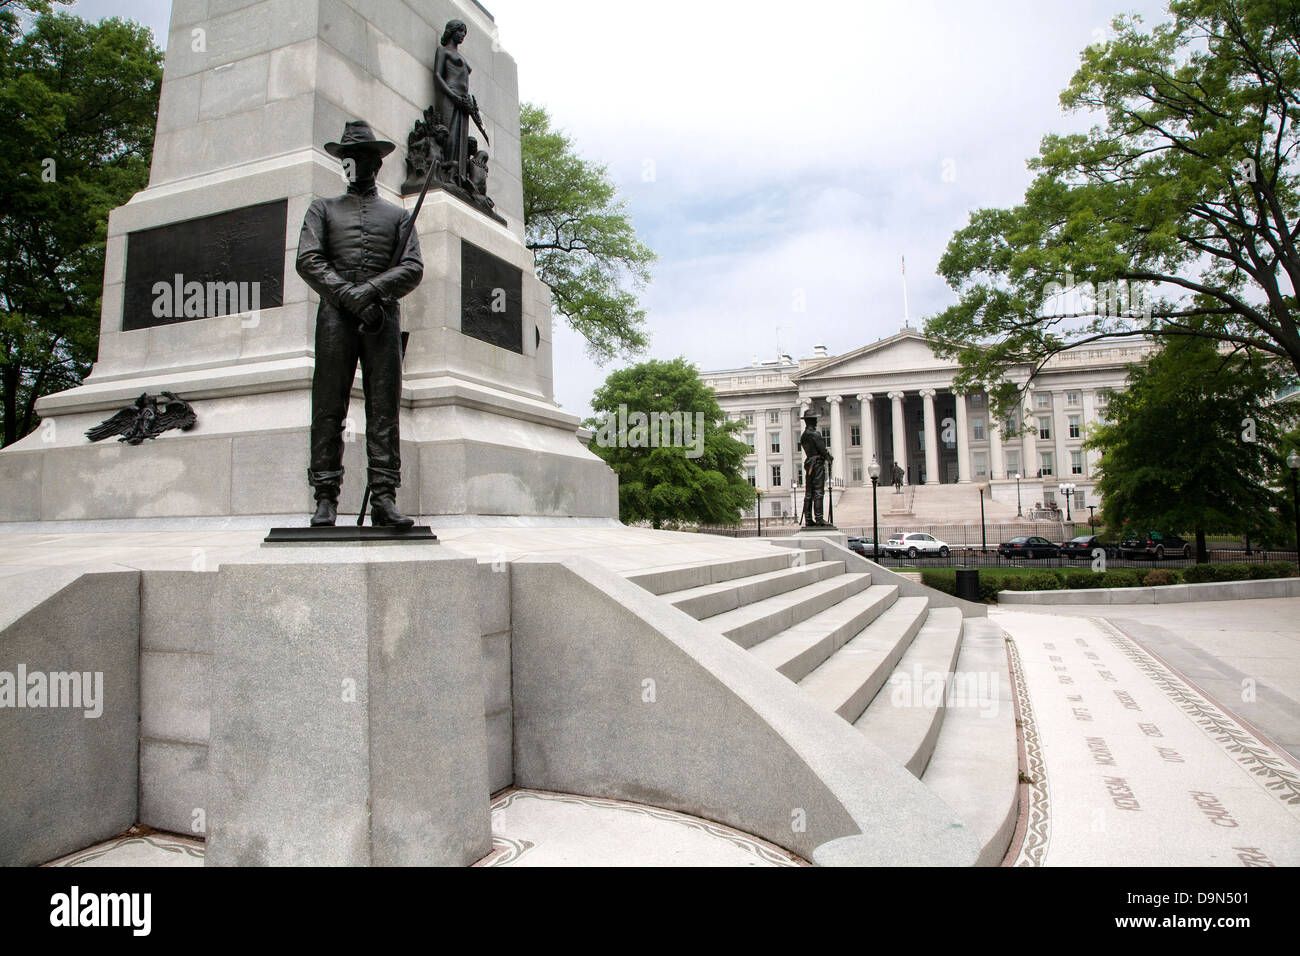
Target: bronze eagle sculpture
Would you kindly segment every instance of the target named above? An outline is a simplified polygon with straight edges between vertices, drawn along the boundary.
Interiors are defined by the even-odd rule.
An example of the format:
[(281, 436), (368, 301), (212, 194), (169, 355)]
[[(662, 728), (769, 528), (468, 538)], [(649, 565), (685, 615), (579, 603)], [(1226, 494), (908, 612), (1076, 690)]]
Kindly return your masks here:
[(97, 442), (116, 435), (120, 441), (136, 446), (146, 440), (155, 439), (165, 431), (176, 428), (187, 431), (195, 426), (197, 420), (194, 410), (188, 402), (171, 392), (164, 391), (155, 397), (143, 392), (131, 406), (118, 412), (103, 422), (84, 433), (91, 442)]

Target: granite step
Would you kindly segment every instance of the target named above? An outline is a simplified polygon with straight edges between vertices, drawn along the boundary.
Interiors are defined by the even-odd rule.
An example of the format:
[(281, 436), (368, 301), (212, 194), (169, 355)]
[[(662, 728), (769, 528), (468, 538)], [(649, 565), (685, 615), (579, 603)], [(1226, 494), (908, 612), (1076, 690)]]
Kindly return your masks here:
[(842, 575), (846, 569), (843, 561), (819, 561), (811, 564), (794, 566), (717, 583), (708, 584), (662, 595), (668, 602), (696, 619), (705, 619), (799, 589), (807, 585)]
[(812, 563), (822, 560), (820, 549), (794, 549), (776, 548), (769, 554), (731, 560), (711, 561), (699, 561), (642, 570), (626, 575), (628, 580), (657, 595), (663, 595), (688, 589)]
[(963, 622), (960, 608), (932, 608), (886, 684), (853, 725), (873, 743), (906, 767), (914, 775), (920, 777), (929, 761), (945, 718), (945, 701), (953, 682), (955, 665), (962, 642)]
[(752, 647), (751, 654), (796, 683), (801, 680), (888, 609), (898, 599), (897, 585), (872, 585), (866, 589)]
[(924, 624), (928, 609), (928, 599), (921, 597), (904, 597), (896, 600), (892, 606), (799, 683), (815, 700), (850, 722), (856, 721), (892, 673), (913, 638)]
[(794, 590), (780, 594), (704, 619), (705, 623), (742, 647), (749, 648), (830, 608), (870, 586), (870, 573), (841, 573)]
[(959, 678), (949, 696), (947, 711), (934, 751), (921, 780), (955, 811), (984, 847), (976, 865), (995, 866), (1001, 862), (1012, 840), (1018, 817), (1019, 781), (1019, 751), (1013, 693), (1003, 630), (987, 618), (969, 618), (964, 621), (963, 636), (956, 669)]

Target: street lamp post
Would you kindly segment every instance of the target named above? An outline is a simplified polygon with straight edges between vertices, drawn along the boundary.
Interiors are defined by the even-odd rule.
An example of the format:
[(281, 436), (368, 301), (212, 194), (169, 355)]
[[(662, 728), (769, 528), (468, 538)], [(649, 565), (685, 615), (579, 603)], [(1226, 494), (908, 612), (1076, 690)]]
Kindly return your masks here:
[(981, 554), (987, 554), (986, 527), (984, 501), (984, 493), (987, 486), (982, 483), (978, 487), (980, 495), (981, 523), (981, 539), (982, 541)]
[(1018, 471), (1014, 476), (1017, 483), (1017, 518), (1023, 518), (1023, 513), (1021, 503), (1021, 491), (1020, 487), (1021, 475)]
[(756, 537), (761, 538), (761, 508), (762, 490), (756, 488)]
[(1096, 505), (1088, 505), (1089, 515), (1089, 520), (1090, 532), (1095, 533), (1094, 514)]
[(1291, 472), (1293, 491), (1293, 506), (1295, 510), (1297, 553), (1297, 561), (1300, 565), (1300, 478), (1300, 453), (1293, 449), (1287, 457), (1286, 462)]
[(1066, 522), (1072, 522), (1072, 518), (1070, 509), (1075, 485), (1071, 483), (1062, 483), (1058, 485), (1058, 490), (1065, 499), (1067, 504), (1067, 513)]
[(872, 460), (868, 467), (868, 472), (872, 483), (873, 493), (873, 552), (874, 560), (879, 561), (878, 523), (877, 490), (881, 469), (874, 455)]

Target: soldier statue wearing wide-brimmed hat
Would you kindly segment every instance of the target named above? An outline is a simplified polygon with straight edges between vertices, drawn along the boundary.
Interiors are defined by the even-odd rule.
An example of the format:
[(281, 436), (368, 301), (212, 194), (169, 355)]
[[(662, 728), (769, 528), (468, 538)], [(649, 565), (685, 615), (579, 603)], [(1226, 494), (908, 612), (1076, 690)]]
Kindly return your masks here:
[(339, 142), (325, 143), (324, 150), (342, 161), (350, 183), (345, 194), (334, 198), (313, 200), (305, 216), (298, 246), (297, 271), (320, 298), (316, 329), (308, 480), (317, 501), (312, 526), (334, 525), (343, 473), (343, 431), (358, 360), (362, 369), (366, 416), (366, 442), (372, 525), (409, 528), (414, 520), (397, 512), (395, 492), (400, 483), (399, 404), (401, 381), (401, 339), (398, 300), (417, 288), (424, 270), (417, 237), (412, 229), (403, 254), (394, 256), (409, 213), (377, 195), (376, 178), (384, 157), (395, 148), (393, 143), (378, 139), (366, 121), (349, 121)]
[(806, 427), (799, 440), (804, 456), (805, 497), (802, 520), (806, 526), (829, 526), (823, 515), (823, 497), (825, 493), (827, 468), (833, 457), (830, 453), (821, 434), (816, 427), (818, 416), (810, 411), (802, 416)]

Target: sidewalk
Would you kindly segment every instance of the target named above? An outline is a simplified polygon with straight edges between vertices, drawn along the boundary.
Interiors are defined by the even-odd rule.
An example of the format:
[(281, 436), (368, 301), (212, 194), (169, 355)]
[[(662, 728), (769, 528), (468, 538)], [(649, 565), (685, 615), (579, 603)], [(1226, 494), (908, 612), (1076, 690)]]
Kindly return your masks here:
[(1300, 666), (1300, 598), (1175, 605), (1042, 608), (991, 611), (990, 617), (1010, 636), (1021, 690), (1020, 705), (1031, 782), (1016, 865), (1223, 866), (1295, 865), (1300, 862), (1300, 766), (1281, 748), (1279, 738), (1291, 739), (1300, 717), (1296, 696)]

